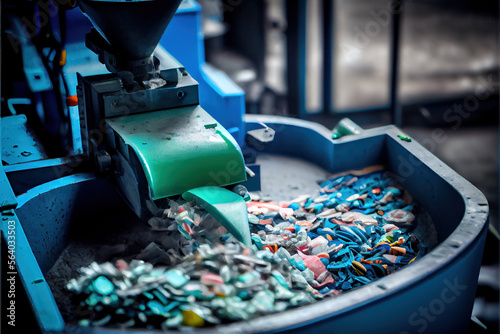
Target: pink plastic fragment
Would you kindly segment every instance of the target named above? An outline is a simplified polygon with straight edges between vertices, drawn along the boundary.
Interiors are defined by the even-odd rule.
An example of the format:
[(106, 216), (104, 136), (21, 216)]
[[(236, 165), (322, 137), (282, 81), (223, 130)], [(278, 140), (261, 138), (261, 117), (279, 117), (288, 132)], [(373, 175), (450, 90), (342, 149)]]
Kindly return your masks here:
[(216, 284), (223, 284), (224, 282), (221, 276), (211, 273), (206, 273), (208, 274), (203, 274), (200, 279), (200, 281), (201, 283), (206, 285), (207, 286), (212, 286)]
[(248, 208), (249, 207), (256, 206), (260, 208), (266, 208), (273, 211), (278, 211), (282, 208), (279, 205), (273, 202), (263, 202), (251, 201), (246, 203)]
[(326, 252), (328, 247), (328, 240), (322, 236), (318, 236), (309, 243), (309, 247), (310, 253), (314, 254), (312, 255), (317, 255), (321, 253)]
[(383, 226), (383, 227), (385, 231), (385, 233), (391, 232), (392, 231), (397, 230), (400, 228), (393, 224), (387, 224)]
[(265, 214), (270, 210), (266, 208), (261, 208), (257, 206), (248, 206), (248, 213), (256, 215), (263, 214)]
[[(323, 278), (323, 282), (322, 280), (318, 285), (315, 286), (316, 289), (320, 289), (324, 287), (326, 285), (331, 283), (334, 284), (335, 282), (334, 278), (332, 276), (329, 272), (325, 272), (321, 276), (325, 275), (325, 273), (326, 273), (326, 277)], [(320, 279), (320, 277), (317, 278)]]
[(338, 225), (344, 225), (350, 227), (356, 227), (360, 229), (362, 229), (363, 228), (359, 225), (355, 223), (350, 222), (346, 222), (333, 218), (329, 221)]
[(409, 211), (404, 210), (400, 209), (396, 209), (391, 211), (383, 218), (387, 221), (394, 223), (399, 223), (410, 224), (415, 218), (415, 216)]
[(388, 254), (384, 254), (383, 256), (389, 261), (393, 263), (395, 263), (397, 258), (397, 256)]
[(268, 218), (268, 219), (259, 220), (259, 225), (267, 225), (272, 224), (272, 218)]
[(117, 259), (115, 263), (115, 267), (120, 270), (130, 270), (130, 267), (126, 261), (122, 259)]
[(350, 212), (345, 213), (340, 217), (341, 221), (354, 223), (354, 222), (362, 224), (364, 226), (372, 226), (372, 225), (376, 226), (378, 225), (378, 221), (374, 218), (368, 215), (362, 214), (364, 213), (350, 211)]
[(292, 218), (294, 211), (292, 208), (281, 208), (279, 211), (279, 213), (282, 218), (283, 219), (287, 220), (291, 218)]
[(299, 256), (301, 257), (306, 267), (310, 269), (314, 274), (314, 279), (318, 278), (322, 273), (326, 271), (326, 267), (325, 266), (321, 261), (319, 257), (312, 255), (313, 256), (306, 255), (299, 251), (298, 252)]

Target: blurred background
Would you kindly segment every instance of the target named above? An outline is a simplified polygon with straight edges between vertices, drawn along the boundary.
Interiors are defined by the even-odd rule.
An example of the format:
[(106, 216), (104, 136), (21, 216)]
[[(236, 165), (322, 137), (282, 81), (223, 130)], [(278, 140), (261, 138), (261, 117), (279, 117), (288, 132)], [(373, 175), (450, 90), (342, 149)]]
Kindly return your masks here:
[(383, 0), (315, 0), (301, 1), (267, 0), (199, 0), (202, 7), (207, 62), (227, 73), (246, 92), (246, 113), (285, 115), (316, 121), (332, 129), (343, 117), (348, 117), (365, 129), (394, 123), (481, 190), (489, 200), (491, 228), (487, 238), (473, 314), (479, 321), (471, 324), (470, 333), (499, 333), (499, 244), (496, 232), (499, 227), (498, 127), (499, 105), (499, 1), (405, 1), (401, 3)]

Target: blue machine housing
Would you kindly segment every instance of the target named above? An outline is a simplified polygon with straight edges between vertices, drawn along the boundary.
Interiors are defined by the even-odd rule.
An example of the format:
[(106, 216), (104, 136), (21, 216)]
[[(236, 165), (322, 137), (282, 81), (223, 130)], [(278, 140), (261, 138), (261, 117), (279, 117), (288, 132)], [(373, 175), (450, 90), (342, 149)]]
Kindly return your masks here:
[(170, 52), (175, 58), (183, 64), (193, 78), (198, 81), (200, 105), (213, 117), (223, 125), (239, 144), (243, 144), (246, 131), (244, 127), (243, 116), (245, 110), (244, 91), (239, 87), (223, 72), (216, 69), (205, 62), (204, 38), (201, 32), (201, 6), (193, 0), (184, 0), (160, 41), (160, 45)]
[[(245, 111), (244, 92), (222, 72), (205, 63), (204, 39), (201, 33), (201, 6), (193, 0), (185, 0), (180, 6), (162, 38), (156, 52), (159, 57), (167, 51), (184, 66), (190, 74), (199, 83), (199, 95), (200, 105), (213, 117), (224, 126), (241, 146), (244, 141), (245, 132), (243, 118)], [(72, 28), (68, 30), (66, 47), (67, 53), (67, 64), (63, 69), (71, 91), (70, 95), (77, 95), (76, 88), (78, 83), (76, 73), (86, 76), (109, 73), (104, 65), (99, 62), (96, 55), (85, 46), (85, 34), (91, 30), (92, 26), (89, 20), (84, 16), (80, 10), (72, 10), (67, 12), (67, 26)], [(74, 150), (76, 154), (81, 153), (81, 139), (78, 107), (70, 107)]]

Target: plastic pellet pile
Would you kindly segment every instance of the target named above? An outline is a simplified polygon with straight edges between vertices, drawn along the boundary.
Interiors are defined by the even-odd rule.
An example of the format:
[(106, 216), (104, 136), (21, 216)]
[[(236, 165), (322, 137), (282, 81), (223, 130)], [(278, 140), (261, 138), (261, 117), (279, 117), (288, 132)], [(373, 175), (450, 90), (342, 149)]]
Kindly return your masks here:
[(318, 197), (303, 196), (291, 201), (277, 203), (254, 201), (239, 187), (236, 192), (246, 198), (253, 245), (250, 249), (237, 241), (211, 216), (194, 202), (186, 203), (171, 201), (169, 207), (148, 222), (153, 229), (169, 235), (180, 233), (184, 239), (182, 245), (175, 254), (183, 260), (166, 262), (178, 264), (169, 267), (158, 265), (163, 257), (172, 257), (173, 250), (164, 250), (153, 242), (141, 253), (144, 260), (126, 261), (122, 259), (100, 264), (94, 263), (79, 270), (80, 276), (68, 282), (67, 287), (73, 294), (81, 315), (78, 325), (85, 326), (135, 327), (169, 329), (185, 326), (197, 327), (210, 326), (233, 321), (245, 320), (311, 303), (369, 283), (393, 272), (424, 255), (425, 249), (411, 232), (415, 227), (415, 208), (408, 194), (383, 172), (375, 172), (364, 176), (349, 174), (333, 178), (321, 184), (321, 190)]

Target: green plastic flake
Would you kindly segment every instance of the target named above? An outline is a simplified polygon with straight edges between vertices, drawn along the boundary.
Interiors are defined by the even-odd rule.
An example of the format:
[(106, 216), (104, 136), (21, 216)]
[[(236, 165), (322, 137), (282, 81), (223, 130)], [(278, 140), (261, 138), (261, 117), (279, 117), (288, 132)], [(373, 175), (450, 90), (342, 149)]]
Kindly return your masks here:
[(245, 283), (250, 283), (256, 281), (259, 277), (256, 276), (259, 274), (252, 272), (247, 273), (243, 274), (238, 277), (238, 281)]
[(404, 141), (409, 142), (413, 141), (412, 140), (411, 138), (406, 136), (400, 135), (398, 135), (398, 139), (399, 138)]
[(254, 224), (258, 224), (259, 222), (259, 218), (256, 216), (252, 214), (248, 214), (248, 217), (249, 223)]
[(278, 271), (277, 270), (273, 270), (271, 274), (283, 287), (289, 290), (290, 289), (285, 279), (282, 274)]
[(151, 293), (159, 300), (164, 304), (162, 305), (166, 305), (168, 304), (168, 300), (166, 296), (161, 292), (157, 290), (155, 290)]
[(167, 328), (175, 328), (179, 327), (182, 323), (183, 321), (183, 317), (180, 311), (176, 310), (171, 316), (171, 317), (164, 322), (164, 326)]
[(100, 301), (100, 297), (95, 293), (91, 293), (87, 298), (85, 301), (88, 306), (94, 306)]
[(344, 136), (351, 135), (360, 134), (363, 130), (362, 128), (358, 126), (358, 125), (348, 118), (342, 118), (334, 128), (333, 131), (332, 135), (332, 139), (338, 139)]
[(279, 299), (284, 300), (282, 299), (288, 300), (294, 297), (294, 293), (289, 290), (288, 289), (283, 287), (278, 281), (273, 278), (272, 280), (271, 280), (274, 286), (275, 290), (275, 295), (276, 299)]
[(165, 312), (169, 312), (171, 311), (180, 305), (180, 303), (178, 302), (173, 302), (169, 303), (169, 304), (165, 306), (164, 310)]
[(99, 277), (95, 279), (93, 283), (93, 287), (94, 291), (101, 295), (109, 295), (113, 292), (115, 288), (112, 282), (104, 276), (99, 276)]
[(90, 320), (86, 319), (82, 319), (78, 321), (78, 326), (83, 327), (89, 327), (90, 325)]
[(261, 239), (258, 235), (256, 236), (257, 235), (252, 235), (252, 237), (251, 237), (254, 243), (258, 250), (262, 250), (263, 248), (263, 244)]
[(164, 312), (164, 307), (160, 302), (153, 300), (147, 303), (148, 308), (155, 314), (160, 315), (162, 315)]
[(313, 297), (309, 294), (301, 291), (294, 294), (294, 295), (290, 300), (290, 304), (294, 306), (296, 306), (308, 304), (312, 302), (313, 301)]
[(249, 313), (253, 312), (248, 302), (243, 301), (236, 297), (231, 298), (226, 298), (225, 300), (224, 315), (228, 318), (232, 320), (245, 320), (249, 318)]
[(101, 319), (100, 320), (92, 321), (92, 326), (95, 327), (101, 327), (106, 325), (111, 319), (111, 315), (107, 314), (109, 315), (107, 315)]
[(301, 272), (302, 276), (306, 279), (307, 282), (312, 282), (314, 278), (314, 273), (308, 268), (305, 269), (305, 270)]
[(254, 307), (255, 307), (257, 311), (264, 313), (269, 313), (274, 311), (275, 296), (274, 295), (270, 290), (264, 290), (259, 292), (254, 296), (254, 297), (251, 302)]
[(189, 281), (190, 277), (186, 275), (184, 275), (182, 271), (175, 269), (173, 269), (166, 272), (165, 275), (167, 279), (167, 283), (171, 285), (173, 287), (177, 289), (177, 288), (181, 288), (183, 286)]
[(147, 323), (148, 320), (146, 315), (144, 314), (146, 313), (140, 312), (139, 312), (137, 316), (138, 316), (139, 320), (143, 322), (143, 323)]
[(291, 273), (291, 277), (293, 282), (298, 286), (305, 289), (307, 287), (308, 283), (306, 279), (304, 277), (299, 270), (295, 269), (293, 269)]
[(332, 135), (332, 139), (338, 139), (342, 137), (343, 135), (336, 129), (334, 129)]
[(151, 300), (155, 299), (154, 298), (154, 295), (146, 291), (142, 293), (144, 294), (143, 295), (147, 298)]
[(103, 304), (108, 305), (116, 305), (118, 303), (119, 299), (117, 295), (115, 294), (111, 294), (111, 295), (103, 297), (102, 302), (103, 300)]

